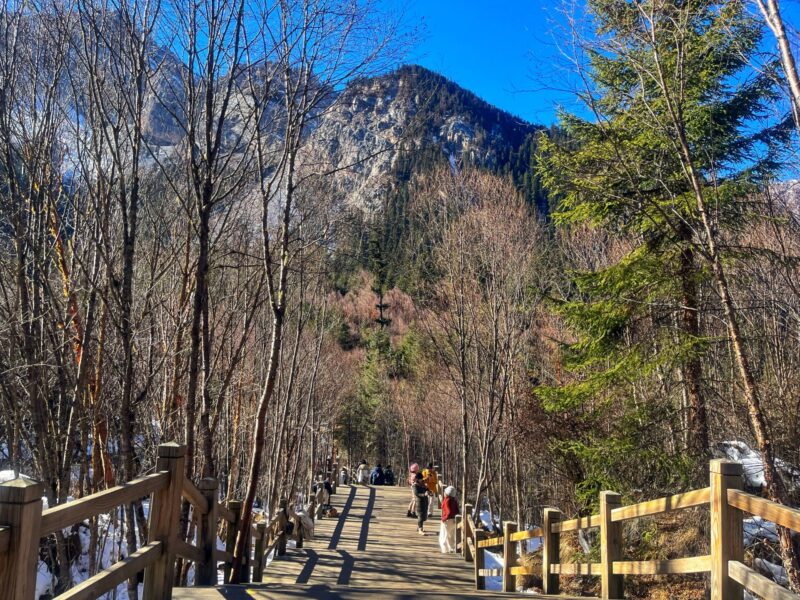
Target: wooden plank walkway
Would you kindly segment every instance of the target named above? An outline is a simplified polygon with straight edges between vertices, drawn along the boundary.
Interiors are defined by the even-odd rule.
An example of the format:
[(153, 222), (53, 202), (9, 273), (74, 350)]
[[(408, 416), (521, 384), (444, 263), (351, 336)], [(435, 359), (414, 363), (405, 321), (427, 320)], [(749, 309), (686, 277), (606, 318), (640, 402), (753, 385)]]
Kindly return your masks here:
[[(275, 559), (264, 571), (264, 583), (208, 589), (197, 588), (175, 589), (173, 597), (180, 600), (198, 599), (249, 598), (282, 600), (296, 598), (364, 599), (380, 595), (383, 600), (414, 598), (424, 595), (441, 599), (507, 597), (517, 595), (474, 591), (473, 564), (463, 562), (460, 556), (440, 554), (438, 543), (438, 517), (431, 519), (424, 537), (416, 533), (416, 521), (405, 516), (410, 493), (407, 488), (389, 487), (341, 486), (331, 500), (341, 516), (337, 519), (323, 519), (317, 522), (314, 541), (307, 541), (303, 549), (288, 549), (285, 557)], [(541, 598), (526, 593), (525, 598)]]

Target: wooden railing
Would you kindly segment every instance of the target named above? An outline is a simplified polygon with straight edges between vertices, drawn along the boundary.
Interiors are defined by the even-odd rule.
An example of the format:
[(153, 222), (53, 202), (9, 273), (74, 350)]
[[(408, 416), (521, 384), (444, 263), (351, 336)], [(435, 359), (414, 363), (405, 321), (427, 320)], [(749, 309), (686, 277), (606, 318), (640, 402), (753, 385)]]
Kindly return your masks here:
[[(170, 443), (159, 446), (155, 473), (66, 504), (42, 511), (42, 484), (29, 479), (17, 479), (0, 485), (0, 587), (2, 598), (10, 600), (30, 600), (34, 598), (40, 539), (88, 519), (150, 496), (148, 542), (133, 553), (58, 596), (58, 600), (94, 599), (144, 570), (143, 597), (149, 600), (169, 599), (174, 586), (175, 562), (177, 556), (195, 564), (195, 584), (203, 586), (218, 584), (218, 570), (224, 569), (224, 581), (230, 582), (234, 547), (240, 524), (241, 502), (229, 501), (226, 506), (218, 501), (218, 484), (216, 479), (204, 478), (196, 485), (185, 477), (185, 446)], [(274, 532), (273, 521), (255, 524), (248, 539), (241, 582), (261, 581), (266, 558), (270, 552), (286, 545), (286, 532)], [(190, 503), (196, 527), (196, 545), (179, 538), (182, 498)], [(216, 548), (220, 522), (227, 522), (225, 551)], [(289, 515), (295, 522), (294, 532), (300, 548), (303, 542), (298, 515)]]
[[(800, 511), (742, 491), (742, 465), (731, 461), (715, 460), (710, 463), (710, 487), (623, 507), (619, 493), (607, 491), (601, 492), (599, 514), (563, 521), (561, 511), (552, 508), (545, 509), (542, 527), (519, 531), (516, 522), (503, 522), (503, 534), (490, 537), (489, 533), (476, 528), (471, 518), (462, 519), (460, 529), (464, 556), (467, 561), (474, 561), (476, 589), (485, 589), (485, 577), (502, 577), (502, 591), (513, 592), (516, 588), (516, 577), (541, 574), (544, 594), (550, 595), (559, 594), (560, 575), (601, 577), (601, 599), (624, 599), (624, 576), (710, 573), (711, 600), (741, 600), (745, 589), (766, 600), (800, 600), (800, 596), (789, 591), (744, 564), (743, 518), (745, 513), (758, 516), (795, 531), (800, 531)], [(708, 506), (710, 510), (710, 554), (669, 560), (629, 561), (623, 559), (623, 523), (630, 520), (673, 512), (697, 506)], [(600, 562), (560, 563), (561, 533), (599, 527)], [(519, 566), (518, 542), (541, 537), (542, 569)], [(485, 550), (497, 547), (503, 558), (503, 567), (499, 569), (485, 569)], [(463, 514), (470, 515), (472, 507), (467, 505)]]

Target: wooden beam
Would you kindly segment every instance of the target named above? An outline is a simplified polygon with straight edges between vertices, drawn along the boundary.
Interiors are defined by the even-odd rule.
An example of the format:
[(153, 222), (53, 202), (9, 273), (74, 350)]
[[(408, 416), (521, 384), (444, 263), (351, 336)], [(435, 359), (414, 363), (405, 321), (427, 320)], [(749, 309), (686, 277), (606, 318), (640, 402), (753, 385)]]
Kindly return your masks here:
[(729, 576), (746, 589), (756, 594), (765, 600), (799, 600), (800, 596), (784, 588), (778, 584), (738, 561), (730, 561), (728, 567)]
[(501, 546), (504, 544), (504, 537), (502, 536), (498, 537), (496, 536), (483, 539), (477, 543), (478, 548), (489, 548)]
[(730, 561), (741, 561), (743, 557), (743, 520), (742, 511), (728, 503), (728, 490), (742, 488), (742, 465), (731, 461), (715, 460), (710, 463), (711, 501), (711, 600), (743, 600), (743, 589), (735, 580), (729, 577), (728, 566)]
[(41, 527), (43, 485), (31, 479), (25, 478), (18, 478), (0, 485), (0, 523), (7, 527), (6, 542), (7, 551), (0, 555), (0, 588), (4, 600), (29, 600), (35, 595), (39, 540), (38, 533)]
[(523, 541), (536, 538), (543, 537), (543, 529), (539, 527), (528, 530), (520, 531), (513, 534), (510, 539), (514, 542)]
[(149, 542), (162, 542), (163, 549), (158, 558), (146, 567), (144, 580), (143, 597), (149, 600), (168, 600), (172, 597), (175, 569), (175, 553), (177, 545), (181, 506), (181, 493), (185, 476), (185, 458), (186, 446), (174, 443), (169, 443), (158, 446), (157, 470), (168, 471), (169, 480), (168, 485), (157, 490), (153, 494), (150, 506), (149, 523)]
[(666, 560), (636, 561), (615, 561), (613, 564), (613, 573), (617, 575), (655, 575), (701, 573), (710, 572), (711, 568), (711, 555)]
[(599, 563), (562, 563), (551, 565), (551, 574), (567, 575), (574, 576), (583, 575), (600, 576), (602, 571), (602, 565)]
[(483, 568), (478, 570), (479, 575), (481, 578), (490, 577), (503, 577), (503, 569), (487, 569)]
[(201, 549), (182, 540), (179, 539), (175, 541), (175, 553), (176, 555), (195, 563), (196, 566), (202, 564), (204, 555)]
[(513, 522), (505, 522), (503, 532), (503, 560), (504, 558), (502, 573), (503, 578), (502, 589), (505, 592), (512, 592), (516, 591), (516, 577), (512, 574), (511, 569), (518, 565), (517, 548), (517, 543), (512, 541), (512, 535), (517, 532), (517, 523)]
[(11, 538), (11, 527), (0, 526), (0, 554), (5, 554), (8, 550), (10, 546)]
[(182, 492), (182, 496), (190, 502), (196, 513), (202, 515), (208, 513), (208, 503), (205, 497), (200, 490), (192, 481), (185, 477), (184, 478)]
[(112, 510), (119, 506), (124, 505), (143, 498), (167, 486), (169, 479), (169, 472), (157, 472), (111, 488), (43, 511), (38, 537), (44, 537), (92, 517)]
[(227, 507), (222, 504), (218, 503), (217, 507), (217, 511), (218, 517), (223, 519), (229, 523), (234, 523), (236, 519), (235, 514)]
[(91, 600), (114, 588), (121, 583), (131, 578), (155, 562), (161, 557), (163, 550), (163, 543), (158, 541), (149, 543), (127, 557), (119, 561), (69, 590), (63, 594), (58, 596), (58, 600)]
[(657, 515), (692, 507), (705, 505), (710, 502), (710, 487), (705, 488), (667, 497), (613, 509), (611, 517), (612, 521), (617, 522), (641, 517)]
[(552, 567), (560, 563), (560, 533), (553, 529), (559, 522), (561, 518), (561, 513), (558, 509), (552, 508), (545, 508), (543, 515), (543, 527), (545, 534), (543, 538), (542, 570), (543, 588), (545, 594), (552, 595), (558, 594), (560, 585), (558, 574), (553, 574)]
[(516, 566), (511, 568), (511, 574), (516, 576), (531, 575), (541, 575), (541, 570), (537, 567)]
[(485, 589), (485, 576), (481, 574), (485, 567), (485, 551), (481, 545), (481, 542), (484, 541), (488, 533), (482, 530), (475, 530), (474, 534), (475, 536), (474, 563), (475, 580), (476, 590), (481, 590)]
[(621, 495), (611, 491), (601, 491), (600, 496), (600, 542), (601, 564), (601, 600), (615, 600), (624, 598), (624, 579), (622, 575), (615, 574), (613, 570), (613, 563), (622, 558), (622, 523), (612, 521), (611, 515), (613, 510), (621, 505)]
[(792, 508), (786, 506), (742, 491), (737, 489), (727, 489), (727, 500), (730, 505), (742, 511), (758, 516), (795, 531), (800, 531), (800, 510)]
[(198, 546), (203, 555), (202, 561), (196, 565), (196, 580), (199, 585), (209, 586), (216, 585), (218, 579), (214, 551), (216, 549), (218, 528), (217, 519), (219, 504), (217, 499), (218, 487), (218, 481), (214, 478), (202, 478), (197, 489), (202, 493), (208, 507), (207, 512), (200, 516), (197, 532)]
[(581, 517), (574, 519), (553, 524), (553, 532), (559, 533), (599, 527), (601, 523), (600, 515), (593, 515), (588, 517)]

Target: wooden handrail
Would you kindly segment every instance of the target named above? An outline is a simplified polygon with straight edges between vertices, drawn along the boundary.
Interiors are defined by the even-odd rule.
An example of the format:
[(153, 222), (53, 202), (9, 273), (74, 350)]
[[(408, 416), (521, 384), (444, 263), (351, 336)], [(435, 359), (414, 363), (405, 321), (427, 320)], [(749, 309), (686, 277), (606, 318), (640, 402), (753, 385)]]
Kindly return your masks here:
[(782, 526), (796, 531), (800, 531), (800, 510), (788, 507), (754, 495), (739, 490), (731, 489), (727, 491), (728, 503), (732, 506), (745, 512), (755, 515)]
[(600, 527), (600, 515), (592, 515), (587, 517), (581, 517), (553, 524), (551, 530), (554, 533), (560, 533), (585, 529)]
[(711, 566), (711, 555), (665, 560), (637, 561), (617, 561), (613, 562), (613, 573), (620, 575), (657, 575), (678, 574), (699, 573), (710, 572)]
[(233, 512), (227, 507), (220, 503), (218, 503), (217, 508), (217, 512), (219, 517), (223, 519), (229, 523), (234, 523), (236, 518)]
[[(644, 575), (653, 576), (681, 574), (710, 573), (713, 600), (724, 600), (737, 594), (735, 588), (738, 584), (768, 600), (800, 600), (800, 596), (789, 591), (743, 564), (742, 535), (743, 513), (749, 513), (796, 531), (800, 531), (800, 511), (740, 490), (742, 469), (740, 464), (727, 461), (711, 461), (711, 486), (622, 507), (620, 495), (612, 492), (600, 492), (600, 514), (561, 521), (561, 513), (554, 509), (544, 509), (544, 526), (516, 532), (517, 523), (504, 522), (504, 536), (488, 538), (486, 533), (473, 528), (468, 514), (464, 522), (464, 531), (467, 537), (463, 542), (474, 555), (476, 589), (485, 589), (485, 577), (503, 576), (503, 591), (515, 591), (515, 577), (542, 573), (545, 594), (557, 594), (559, 590), (559, 575), (601, 577), (601, 597), (605, 600), (624, 598), (623, 577)], [(709, 506), (711, 513), (711, 554), (665, 560), (633, 561), (622, 560), (622, 522), (643, 517), (650, 517), (699, 506)], [(600, 531), (601, 562), (559, 563), (560, 533), (598, 527)], [(542, 569), (517, 565), (517, 542), (542, 537)], [(484, 552), (488, 549), (503, 545), (503, 569), (486, 569)]]
[(209, 509), (208, 503), (202, 493), (193, 482), (184, 476), (183, 480), (182, 493), (183, 497), (189, 501), (197, 513), (201, 515), (207, 514)]
[(587, 563), (561, 563), (551, 565), (550, 570), (551, 574), (576, 576), (583, 575), (599, 576), (601, 573), (601, 563)]
[(163, 552), (163, 543), (158, 541), (147, 544), (132, 554), (90, 578), (79, 584), (63, 594), (57, 596), (57, 600), (89, 600), (97, 597), (140, 572), (160, 558)]
[(43, 511), (39, 531), (39, 537), (43, 537), (87, 519), (142, 498), (165, 487), (169, 482), (170, 476), (168, 472), (158, 472), (111, 488)]
[(528, 530), (521, 531), (511, 534), (510, 539), (513, 542), (524, 541), (530, 539), (538, 538), (544, 535), (542, 528), (537, 527), (532, 529)]
[[(149, 600), (166, 600), (171, 597), (177, 556), (196, 564), (196, 585), (214, 585), (217, 581), (218, 562), (222, 562), (227, 582), (233, 583), (248, 582), (250, 577), (259, 582), (266, 554), (286, 537), (267, 533), (277, 520), (277, 516), (266, 523), (254, 525), (249, 532), (244, 569), (240, 581), (230, 581), (234, 542), (240, 525), (241, 502), (231, 500), (226, 507), (218, 501), (218, 480), (206, 477), (196, 484), (185, 476), (186, 447), (176, 443), (159, 444), (156, 472), (65, 504), (42, 511), (43, 484), (28, 478), (19, 478), (0, 485), (0, 579), (0, 588), (9, 600), (28, 600), (34, 595), (36, 584), (36, 562), (40, 539), (88, 519), (151, 496), (147, 543), (129, 556), (106, 568), (57, 598), (66, 599), (95, 598), (144, 570), (143, 596)], [(189, 501), (196, 524), (196, 545), (181, 538), (179, 532), (182, 498)], [(229, 522), (226, 550), (217, 550), (220, 519)], [(249, 550), (254, 539), (256, 556), (251, 560)], [(265, 540), (269, 537), (271, 542), (264, 553)], [(299, 535), (298, 548), (303, 544)]]
[(493, 537), (482, 540), (477, 543), (477, 548), (488, 548), (500, 546), (504, 545), (504, 536), (498, 537)]
[(709, 504), (710, 500), (710, 487), (701, 489), (626, 506), (612, 510), (611, 517), (614, 522), (623, 521), (641, 517), (658, 515), (673, 511)]
[(175, 541), (176, 546), (175, 549), (176, 554), (181, 557), (197, 564), (201, 563), (204, 559), (204, 555), (200, 548), (199, 548), (180, 539)]
[(798, 596), (771, 580), (758, 573), (751, 568), (738, 561), (730, 561), (728, 564), (729, 574), (731, 578), (748, 590), (767, 600), (797, 600)]

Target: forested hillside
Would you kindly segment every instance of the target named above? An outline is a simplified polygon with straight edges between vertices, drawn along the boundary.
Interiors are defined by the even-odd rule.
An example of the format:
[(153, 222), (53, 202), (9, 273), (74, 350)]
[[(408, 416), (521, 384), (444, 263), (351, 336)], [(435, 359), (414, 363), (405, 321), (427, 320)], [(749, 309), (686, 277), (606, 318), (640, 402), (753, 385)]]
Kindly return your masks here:
[[(101, 2), (3, 3), (0, 18), (0, 465), (3, 481), (23, 475), (43, 482), (47, 506), (65, 504), (155, 471), (158, 444), (174, 440), (186, 446), (186, 478), (218, 478), (221, 498), (243, 500), (233, 570), (242, 569), (246, 532), (287, 499), (301, 506), (328, 458), (353, 469), (360, 461), (393, 465), (402, 482), (408, 464), (434, 462), (465, 501), (499, 521), (541, 524), (543, 507), (556, 506), (570, 516), (592, 514), (601, 490), (615, 490), (632, 502), (705, 487), (710, 458), (744, 459), (746, 488), (777, 503), (800, 506), (800, 221), (797, 172), (800, 124), (795, 31), (781, 20), (779, 2), (578, 2), (590, 30), (562, 32), (576, 54), (572, 63), (581, 108), (551, 124), (529, 124), (422, 66), (402, 66), (408, 43), (401, 23), (376, 2), (323, 2), (117, 3)], [(37, 597), (50, 598), (142, 547), (148, 539), (146, 498), (41, 539)], [(708, 553), (704, 526), (695, 515), (669, 522), (643, 521), (626, 552), (641, 559)], [(800, 537), (768, 523), (748, 539), (748, 559), (781, 584), (800, 593)], [(628, 590), (632, 597), (704, 598), (704, 576), (689, 576), (661, 597), (648, 579)], [(198, 525), (184, 502), (179, 535), (190, 542)], [(596, 536), (575, 538), (574, 552), (598, 553)], [(136, 577), (118, 588), (116, 598), (141, 597)], [(597, 593), (595, 581), (576, 576), (570, 591)], [(185, 584), (196, 576), (188, 562), (180, 562), (175, 577)]]

